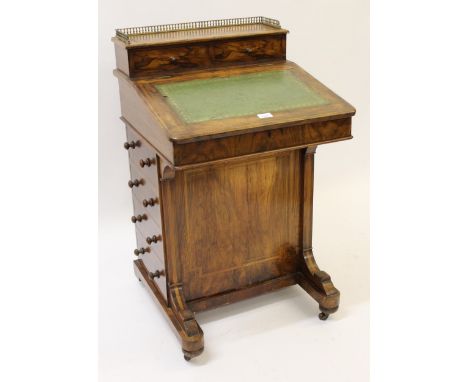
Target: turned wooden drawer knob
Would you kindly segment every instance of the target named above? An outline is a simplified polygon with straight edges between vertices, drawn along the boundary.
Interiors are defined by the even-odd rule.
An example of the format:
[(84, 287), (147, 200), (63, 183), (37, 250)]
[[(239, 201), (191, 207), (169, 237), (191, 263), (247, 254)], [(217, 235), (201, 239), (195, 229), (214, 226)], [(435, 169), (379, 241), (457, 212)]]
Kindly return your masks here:
[(146, 252), (150, 252), (150, 248), (142, 248), (144, 247), (137, 249), (134, 250), (134, 253), (136, 256), (144, 254)]
[(149, 244), (153, 243), (157, 243), (158, 241), (162, 241), (162, 236), (160, 235), (153, 235), (152, 237), (148, 237), (146, 238), (146, 242)]
[(177, 62), (177, 58), (172, 56), (170, 57), (169, 58), (170, 63), (176, 63)]
[(136, 140), (138, 141), (125, 142), (124, 144), (124, 148), (127, 150), (131, 149), (129, 148), (135, 149), (135, 148), (140, 146), (140, 141)]
[(155, 159), (153, 158), (148, 158), (144, 160), (142, 158), (139, 163), (142, 168), (146, 167), (145, 166), (149, 167), (154, 164), (155, 164)]
[(163, 270), (156, 270), (153, 274), (153, 272), (148, 273), (150, 274), (148, 275), (152, 278), (160, 278), (161, 276), (165, 276), (165, 271)]
[(253, 51), (253, 49), (251, 48), (245, 48), (244, 51), (246, 53), (252, 53)]
[(143, 220), (147, 220), (147, 215), (145, 214), (141, 215), (133, 216), (132, 215), (131, 220), (133, 223), (140, 222)]
[(144, 184), (144, 179), (135, 179), (134, 181), (130, 180), (128, 183), (128, 185), (130, 188), (137, 187)]
[(159, 199), (157, 198), (152, 198), (148, 199), (144, 199), (142, 203), (143, 203), (144, 207), (153, 206), (156, 204), (159, 204)]

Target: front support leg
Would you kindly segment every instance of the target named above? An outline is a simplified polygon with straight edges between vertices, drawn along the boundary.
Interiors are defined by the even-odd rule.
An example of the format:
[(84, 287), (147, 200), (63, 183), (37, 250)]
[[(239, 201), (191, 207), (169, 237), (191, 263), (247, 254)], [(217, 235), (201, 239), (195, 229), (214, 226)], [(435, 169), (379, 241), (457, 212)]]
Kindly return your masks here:
[(184, 358), (188, 360), (201, 354), (204, 348), (204, 342), (203, 331), (195, 319), (192, 311), (187, 307), (181, 285), (175, 286), (171, 286), (169, 290), (169, 302), (167, 303), (164, 297), (145, 266), (142, 259), (134, 261), (134, 268), (136, 276), (144, 285), (157, 305), (161, 307), (176, 333), (181, 341)]
[(297, 283), (312, 297), (319, 303), (319, 307), (321, 311), (318, 317), (322, 320), (326, 320), (330, 314), (336, 312), (339, 306), (340, 293), (334, 286), (329, 275), (325, 272), (319, 269), (313, 255), (312, 250), (304, 251), (303, 258), (304, 261), (302, 270), (297, 277)]
[(203, 352), (204, 346), (204, 336), (201, 328), (195, 318), (193, 313), (187, 305), (183, 292), (182, 285), (170, 287), (169, 297), (171, 306), (181, 329), (180, 335), (182, 344), (182, 352), (183, 350), (185, 360), (189, 361), (190, 359), (199, 355)]
[(160, 168), (161, 194), (163, 202), (161, 206), (163, 218), (163, 227), (165, 234), (165, 241), (166, 257), (168, 272), (168, 306), (174, 316), (173, 324), (177, 331), (181, 342), (185, 360), (189, 361), (190, 359), (199, 355), (203, 352), (204, 346), (204, 337), (203, 332), (196, 320), (193, 313), (187, 305), (183, 288), (181, 262), (177, 241), (176, 233), (179, 227), (178, 216), (176, 206), (180, 205), (183, 198), (183, 189), (176, 189), (176, 185), (177, 179), (180, 175), (171, 164), (160, 158)]
[(313, 206), (314, 160), (316, 146), (306, 148), (303, 159), (302, 177), (303, 181), (302, 194), (302, 234), (303, 254), (300, 261), (301, 262), (300, 271), (297, 276), (297, 283), (312, 297), (318, 302), (321, 312), (318, 317), (322, 320), (326, 320), (330, 314), (337, 311), (339, 304), (340, 293), (334, 286), (329, 275), (318, 267), (313, 254), (312, 247), (312, 226)]

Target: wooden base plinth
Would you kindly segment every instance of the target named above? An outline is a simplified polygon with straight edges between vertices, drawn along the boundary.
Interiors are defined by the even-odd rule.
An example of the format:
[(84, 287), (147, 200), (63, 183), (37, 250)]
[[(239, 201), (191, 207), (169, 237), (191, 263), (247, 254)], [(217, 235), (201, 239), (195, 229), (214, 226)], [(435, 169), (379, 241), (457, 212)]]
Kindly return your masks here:
[[(194, 313), (221, 306), (297, 284), (303, 288), (310, 296), (318, 302), (321, 312), (318, 317), (322, 320), (326, 320), (328, 316), (338, 310), (340, 293), (333, 285), (329, 276), (326, 272), (319, 270), (311, 254), (306, 253), (304, 257), (305, 263), (303, 269), (295, 273), (259, 283), (248, 287), (186, 302), (181, 284), (169, 288), (169, 300), (167, 304), (157, 285), (150, 276), (142, 260), (134, 260), (134, 268), (137, 278), (143, 283), (153, 299), (163, 310), (180, 340), (184, 357), (187, 361), (201, 354), (204, 349), (204, 340), (203, 331), (195, 319)], [(314, 267), (312, 272), (310, 268), (311, 263)]]

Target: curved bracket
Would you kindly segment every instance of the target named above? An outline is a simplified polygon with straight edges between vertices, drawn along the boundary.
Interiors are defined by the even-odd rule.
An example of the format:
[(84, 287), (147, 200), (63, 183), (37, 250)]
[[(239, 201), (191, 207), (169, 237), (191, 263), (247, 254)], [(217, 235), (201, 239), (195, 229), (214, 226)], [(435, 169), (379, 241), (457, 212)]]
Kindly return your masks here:
[(169, 296), (171, 308), (179, 324), (181, 329), (180, 333), (182, 342), (182, 351), (187, 358), (192, 358), (202, 353), (204, 348), (204, 336), (201, 328), (195, 318), (193, 313), (187, 305), (185, 297), (183, 293), (182, 285), (175, 285), (170, 287)]
[(315, 260), (312, 250), (310, 249), (303, 252), (303, 264), (302, 271), (297, 279), (298, 284), (319, 303), (320, 310), (325, 313), (330, 314), (336, 312), (339, 306), (340, 293), (333, 284), (329, 275), (324, 271), (320, 270)]
[(161, 176), (160, 181), (165, 181), (174, 179), (175, 175), (175, 169), (173, 165), (164, 159), (162, 157), (160, 160)]
[(301, 258), (302, 265), (301, 270), (297, 277), (297, 283), (310, 295), (318, 302), (322, 312), (329, 314), (334, 312), (338, 309), (340, 292), (334, 286), (329, 275), (325, 272), (320, 270), (315, 260), (312, 249), (312, 223), (313, 201), (314, 159), (316, 146), (312, 146), (304, 149), (303, 166), (303, 184), (302, 203), (303, 207), (302, 214), (302, 241), (303, 255)]

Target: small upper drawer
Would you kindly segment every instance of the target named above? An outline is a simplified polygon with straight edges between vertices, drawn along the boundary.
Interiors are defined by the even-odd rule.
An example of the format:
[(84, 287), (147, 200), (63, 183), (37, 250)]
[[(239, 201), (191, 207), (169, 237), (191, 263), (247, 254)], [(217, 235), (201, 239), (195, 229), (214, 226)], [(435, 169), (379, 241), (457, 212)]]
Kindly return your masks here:
[(116, 46), (125, 65), (121, 63), (119, 68), (132, 77), (152, 75), (164, 75), (188, 70), (212, 68), (242, 63), (254, 63), (258, 61), (286, 59), (286, 34), (280, 34), (274, 35), (263, 35), (198, 42), (174, 45), (165, 45), (140, 47), (123, 50)]
[(217, 42), (213, 43), (212, 48), (212, 59), (215, 65), (234, 63), (252, 63), (260, 60), (277, 59), (285, 59), (285, 38), (282, 36), (267, 36), (260, 38), (261, 37), (254, 38)]
[(131, 69), (136, 72), (142, 73), (165, 72), (169, 72), (189, 69), (204, 68), (209, 66), (209, 61), (208, 46), (200, 44), (194, 44), (190, 45), (176, 47), (172, 46), (166, 47), (159, 47), (156, 49), (134, 49), (129, 56), (129, 64)]

